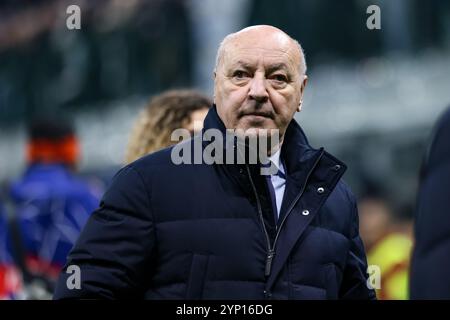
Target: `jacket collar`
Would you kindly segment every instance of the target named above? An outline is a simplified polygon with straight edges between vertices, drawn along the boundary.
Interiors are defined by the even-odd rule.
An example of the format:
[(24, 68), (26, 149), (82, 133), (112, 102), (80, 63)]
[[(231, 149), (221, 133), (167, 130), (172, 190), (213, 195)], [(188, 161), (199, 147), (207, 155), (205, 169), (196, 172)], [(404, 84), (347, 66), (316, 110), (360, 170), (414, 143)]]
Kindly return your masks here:
[[(315, 149), (311, 147), (304, 132), (295, 119), (293, 119), (286, 130), (281, 151), (281, 158), (285, 166), (285, 171), (296, 180), (295, 177), (300, 178), (299, 174), (302, 172), (309, 171), (307, 169), (311, 168), (315, 161), (314, 161), (323, 150), (324, 149)], [(203, 131), (210, 129), (217, 129), (221, 131), (223, 137), (226, 137), (226, 128), (219, 116), (215, 104), (210, 109), (204, 121), (204, 126)], [(206, 141), (203, 145), (206, 145), (210, 142)], [(225, 141), (224, 143), (224, 149), (225, 147)]]

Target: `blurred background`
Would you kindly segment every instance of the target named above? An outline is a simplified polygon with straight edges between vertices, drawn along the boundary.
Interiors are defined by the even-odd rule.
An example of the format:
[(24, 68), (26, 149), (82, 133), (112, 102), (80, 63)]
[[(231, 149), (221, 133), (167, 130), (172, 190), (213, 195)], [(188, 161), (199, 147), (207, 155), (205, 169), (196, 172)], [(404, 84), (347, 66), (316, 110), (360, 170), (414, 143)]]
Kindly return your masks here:
[[(450, 2), (443, 0), (351, 0), (345, 1), (313, 0), (127, 0), (66, 1), (48, 0), (1, 0), (0, 5), (0, 183), (7, 189), (12, 182), (20, 178), (26, 167), (27, 126), (33, 118), (47, 116), (70, 119), (81, 145), (77, 172), (93, 184), (100, 195), (111, 177), (124, 162), (125, 150), (132, 126), (139, 112), (152, 96), (168, 89), (186, 87), (195, 88), (212, 97), (212, 73), (217, 47), (225, 35), (249, 25), (270, 24), (281, 28), (301, 43), (305, 51), (309, 78), (302, 111), (295, 117), (306, 132), (313, 147), (323, 146), (350, 166), (344, 178), (361, 200), (360, 210), (363, 238), (369, 251), (388, 233), (393, 232), (410, 236), (420, 166), (434, 122), (450, 102)], [(66, 25), (67, 7), (74, 4), (81, 8), (81, 30), (69, 30)], [(369, 30), (365, 23), (370, 14), (366, 13), (368, 5), (378, 5), (381, 11), (381, 29)], [(401, 250), (405, 251), (412, 245), (399, 239)], [(387, 298), (408, 298), (404, 295), (387, 294)], [(404, 263), (406, 257), (402, 256), (394, 264)]]

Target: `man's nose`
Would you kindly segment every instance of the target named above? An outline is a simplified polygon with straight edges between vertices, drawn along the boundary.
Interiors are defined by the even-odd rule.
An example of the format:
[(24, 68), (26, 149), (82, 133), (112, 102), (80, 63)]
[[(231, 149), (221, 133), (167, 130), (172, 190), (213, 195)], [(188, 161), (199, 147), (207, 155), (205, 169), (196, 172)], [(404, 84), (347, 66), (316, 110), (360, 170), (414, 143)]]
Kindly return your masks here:
[(251, 79), (251, 83), (249, 91), (249, 97), (254, 100), (260, 103), (263, 103), (267, 101), (269, 96), (268, 92), (266, 88), (265, 77), (261, 75), (256, 74), (252, 80)]

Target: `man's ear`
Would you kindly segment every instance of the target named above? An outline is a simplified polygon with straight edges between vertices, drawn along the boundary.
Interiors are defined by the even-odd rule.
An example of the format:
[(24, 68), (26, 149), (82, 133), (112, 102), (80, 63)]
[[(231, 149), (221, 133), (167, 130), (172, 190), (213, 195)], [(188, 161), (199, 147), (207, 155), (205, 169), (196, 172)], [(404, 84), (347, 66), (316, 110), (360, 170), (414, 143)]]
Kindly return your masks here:
[(306, 75), (304, 75), (304, 78), (301, 85), (301, 96), (303, 96), (304, 92), (304, 90), (308, 81), (308, 76)]
[(304, 90), (306, 86), (308, 79), (309, 78), (305, 75), (304, 74), (304, 78), (301, 85), (300, 90), (300, 100), (299, 104), (297, 108), (297, 111), (300, 112), (302, 107), (303, 99)]

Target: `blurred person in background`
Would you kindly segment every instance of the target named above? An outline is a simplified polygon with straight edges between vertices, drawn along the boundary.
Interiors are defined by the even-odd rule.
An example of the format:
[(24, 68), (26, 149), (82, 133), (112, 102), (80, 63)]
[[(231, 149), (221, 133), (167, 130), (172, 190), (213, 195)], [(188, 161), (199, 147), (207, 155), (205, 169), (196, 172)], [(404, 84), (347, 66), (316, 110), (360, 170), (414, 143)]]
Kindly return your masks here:
[[(10, 184), (9, 197), (13, 208), (15, 220), (20, 236), (13, 238), (16, 243), (14, 247), (24, 252), (15, 252), (19, 259), (24, 261), (25, 268), (24, 273), (31, 276), (30, 281), (37, 279), (44, 282), (44, 288), (50, 292), (57, 275), (66, 261), (66, 257), (91, 213), (98, 206), (100, 191), (96, 190), (78, 177), (75, 172), (79, 154), (79, 142), (72, 125), (61, 119), (47, 117), (33, 121), (29, 129), (29, 137), (26, 147), (27, 167), (22, 177)], [(50, 298), (45, 294), (41, 296)]]
[(403, 300), (408, 299), (408, 284), (410, 257), (412, 242), (411, 236), (408, 231), (408, 221), (399, 222), (394, 216), (388, 203), (383, 197), (376, 195), (367, 195), (359, 200), (358, 206), (360, 217), (360, 231), (367, 253), (368, 265), (379, 267), (380, 273), (380, 289), (376, 288), (377, 298), (381, 300)]
[(411, 269), (411, 284), (410, 289), (411, 299), (450, 299), (450, 107), (441, 117), (436, 126), (422, 169), (420, 180), (420, 186), (417, 198), (415, 222), (415, 245)]
[(136, 122), (133, 128), (127, 148), (125, 162), (128, 164), (147, 154), (167, 147), (176, 143), (176, 141), (171, 141), (171, 135), (174, 130), (181, 128), (188, 129), (193, 135), (202, 129), (204, 119), (212, 102), (208, 97), (194, 90), (181, 89), (179, 90), (172, 90), (164, 92), (152, 98), (146, 108), (140, 113)]

